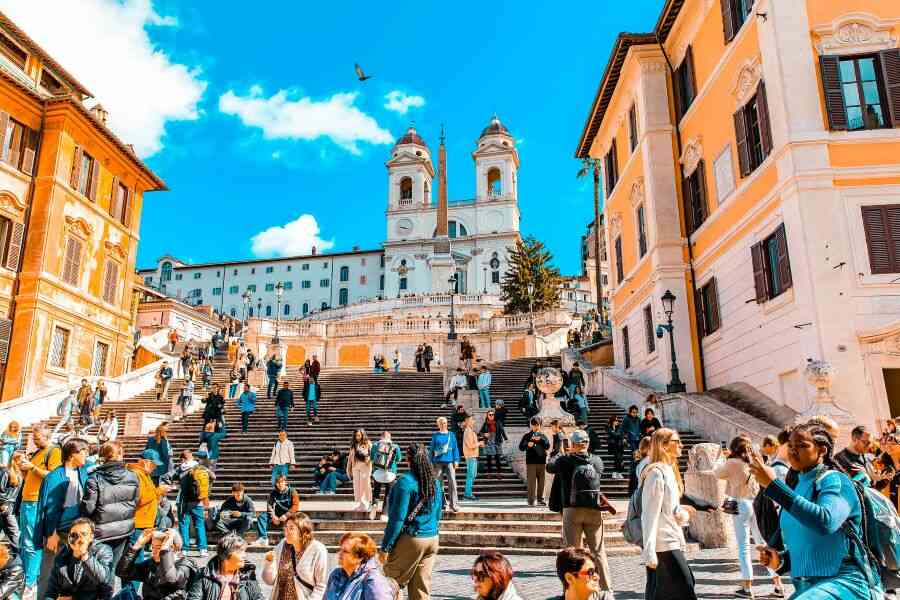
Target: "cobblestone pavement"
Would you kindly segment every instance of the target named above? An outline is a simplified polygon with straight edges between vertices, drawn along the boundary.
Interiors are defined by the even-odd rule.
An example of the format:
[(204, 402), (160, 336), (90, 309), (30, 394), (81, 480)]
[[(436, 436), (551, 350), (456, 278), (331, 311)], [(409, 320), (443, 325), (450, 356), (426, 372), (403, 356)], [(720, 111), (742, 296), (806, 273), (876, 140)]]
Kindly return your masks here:
[[(733, 550), (706, 550), (693, 555), (690, 561), (697, 583), (697, 590), (700, 598), (706, 600), (732, 599), (739, 586), (740, 575)], [(511, 556), (510, 560), (515, 572), (514, 581), (523, 600), (544, 600), (557, 597), (561, 592), (552, 557)], [(433, 577), (432, 599), (466, 599), (472, 597), (472, 586), (469, 572), (475, 556), (448, 556), (438, 557)], [(636, 556), (625, 557), (614, 557), (609, 560), (617, 600), (643, 600), (644, 568)], [(772, 590), (771, 582), (765, 575), (763, 569), (757, 568), (756, 598), (766, 598)], [(264, 558), (262, 554), (254, 553), (248, 555), (258, 566)], [(329, 555), (329, 565), (336, 565), (335, 555)], [(793, 592), (788, 584), (787, 593)]]

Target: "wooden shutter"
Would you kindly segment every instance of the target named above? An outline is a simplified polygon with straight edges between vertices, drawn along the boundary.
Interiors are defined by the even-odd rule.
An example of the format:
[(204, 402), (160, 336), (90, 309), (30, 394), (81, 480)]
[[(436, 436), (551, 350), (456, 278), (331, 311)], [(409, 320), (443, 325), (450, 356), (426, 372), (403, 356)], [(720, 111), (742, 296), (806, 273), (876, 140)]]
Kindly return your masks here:
[(705, 286), (705, 290), (706, 311), (709, 316), (709, 329), (708, 333), (712, 333), (718, 330), (721, 324), (717, 294), (717, 283), (714, 276)]
[(734, 0), (721, 0), (721, 5), (725, 44), (729, 43), (735, 36), (737, 31), (734, 6)]
[(765, 303), (769, 299), (765, 262), (765, 253), (762, 241), (751, 247), (752, 262), (756, 297), (756, 303)]
[(29, 175), (33, 175), (38, 143), (38, 131), (27, 128), (25, 130), (25, 139), (21, 169), (25, 173)]
[(6, 137), (9, 120), (9, 114), (4, 111), (0, 111), (0, 159), (6, 160), (5, 149), (6, 151)]
[(90, 168), (89, 181), (89, 185), (86, 194), (91, 201), (96, 201), (97, 192), (100, 173), (100, 169), (99, 160), (95, 159), (92, 159)]
[(70, 176), (70, 184), (72, 188), (77, 190), (79, 186), (81, 166), (83, 151), (80, 146), (75, 146), (72, 168)]
[(14, 167), (18, 169), (20, 166), (23, 142), (23, 126), (15, 122), (13, 122), (10, 133), (11, 139), (9, 147), (9, 155), (7, 158), (7, 162)]
[(821, 74), (826, 111), (830, 130), (847, 130), (849, 127), (841, 85), (840, 70), (840, 58), (836, 56), (820, 56), (820, 63)]
[(693, 213), (692, 207), (693, 205), (693, 196), (690, 177), (682, 177), (682, 196), (683, 208), (685, 219), (685, 225), (686, 235), (689, 236), (694, 232)]
[(682, 73), (680, 65), (678, 68), (672, 70), (671, 75), (673, 99), (676, 115), (676, 123), (680, 121), (684, 112), (683, 108), (682, 87), (681, 85)]
[(695, 311), (697, 326), (698, 338), (703, 338), (706, 334), (705, 320), (702, 288), (700, 289), (694, 289), (694, 295)]
[(633, 103), (629, 110), (630, 147), (632, 151), (636, 148), (638, 141), (637, 120), (636, 107)]
[(861, 206), (862, 217), (866, 238), (871, 270), (872, 274), (883, 274), (897, 272), (896, 268), (895, 247), (887, 226), (887, 217), (885, 207), (881, 206)]
[(750, 163), (750, 152), (749, 141), (747, 138), (747, 129), (745, 109), (743, 107), (733, 114), (734, 121), (737, 151), (739, 162), (739, 168), (741, 176), (745, 177), (750, 174), (751, 170)]
[(12, 326), (12, 320), (8, 319), (0, 319), (0, 364), (6, 364), (8, 360), (9, 350), (11, 338)]
[(701, 160), (698, 164), (694, 172), (693, 176), (697, 178), (697, 197), (694, 199), (699, 210), (697, 214), (700, 218), (696, 225), (698, 228), (705, 220), (709, 214), (704, 162)]
[(622, 240), (620, 235), (615, 241), (616, 264), (617, 274), (617, 284), (621, 284), (624, 279), (623, 257), (622, 254)]
[(885, 92), (890, 115), (890, 122), (893, 127), (900, 127), (900, 49), (883, 50), (879, 54)]
[(697, 89), (694, 66), (692, 51), (691, 46), (688, 46), (683, 61), (685, 83), (686, 88), (690, 96), (690, 100), (684, 108), (685, 112), (686, 112), (695, 99)]
[(82, 242), (74, 237), (67, 238), (63, 269), (63, 280), (70, 285), (77, 286), (79, 278), (80, 270)]
[(623, 345), (624, 362), (625, 369), (630, 368), (631, 364), (630, 349), (629, 334), (627, 325), (621, 329)]
[(16, 222), (10, 222), (9, 243), (4, 266), (8, 269), (18, 272), (19, 268), (25, 229), (24, 224)]
[(769, 114), (766, 90), (764, 81), (760, 81), (755, 99), (759, 123), (762, 152), (764, 158), (771, 153), (773, 146), (770, 115)]
[(107, 260), (104, 274), (103, 293), (103, 298), (107, 303), (114, 304), (116, 297), (116, 289), (118, 281), (118, 265), (115, 261)]
[(653, 325), (652, 310), (651, 306), (649, 305), (644, 307), (643, 314), (645, 337), (645, 341), (648, 354), (653, 352), (656, 350), (655, 341), (655, 333)]
[(782, 223), (776, 231), (775, 235), (777, 250), (777, 260), (779, 275), (782, 287), (782, 291), (792, 287), (792, 275), (790, 266), (788, 248), (786, 238), (785, 226)]
[(126, 228), (130, 228), (131, 216), (131, 210), (134, 199), (134, 192), (131, 188), (125, 187), (124, 190), (124, 197), (122, 211), (122, 223)]
[(116, 213), (116, 209), (118, 202), (118, 185), (119, 181), (118, 177), (114, 175), (111, 180), (109, 200), (109, 205), (108, 209), (110, 214), (114, 219), (118, 219)]

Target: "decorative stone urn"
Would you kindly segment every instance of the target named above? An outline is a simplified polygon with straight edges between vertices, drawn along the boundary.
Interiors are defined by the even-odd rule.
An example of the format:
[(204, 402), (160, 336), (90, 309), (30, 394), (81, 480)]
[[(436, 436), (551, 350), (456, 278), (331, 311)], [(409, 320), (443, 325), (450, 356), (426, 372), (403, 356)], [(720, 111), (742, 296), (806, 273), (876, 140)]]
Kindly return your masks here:
[(558, 419), (564, 429), (568, 430), (575, 427), (575, 421), (573, 416), (561, 408), (560, 403), (555, 397), (556, 392), (562, 387), (563, 379), (558, 369), (551, 367), (545, 367), (536, 374), (536, 386), (543, 395), (541, 402), (541, 409), (537, 416), (541, 419), (542, 428), (548, 430), (552, 421)]
[(815, 417), (826, 417), (835, 421), (839, 427), (839, 432), (835, 446), (836, 450), (844, 447), (850, 442), (850, 432), (857, 423), (852, 414), (838, 405), (830, 390), (836, 375), (836, 369), (828, 362), (821, 360), (809, 360), (805, 372), (809, 384), (816, 388), (816, 395), (808, 408), (797, 416), (796, 423), (801, 424)]

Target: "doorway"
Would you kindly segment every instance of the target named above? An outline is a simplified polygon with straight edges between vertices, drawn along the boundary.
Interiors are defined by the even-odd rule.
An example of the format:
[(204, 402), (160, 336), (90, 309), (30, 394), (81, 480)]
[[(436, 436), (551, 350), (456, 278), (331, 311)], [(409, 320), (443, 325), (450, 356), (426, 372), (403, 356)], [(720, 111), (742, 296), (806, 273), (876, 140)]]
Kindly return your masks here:
[(891, 418), (900, 417), (900, 369), (883, 369), (884, 382), (889, 405), (889, 409)]

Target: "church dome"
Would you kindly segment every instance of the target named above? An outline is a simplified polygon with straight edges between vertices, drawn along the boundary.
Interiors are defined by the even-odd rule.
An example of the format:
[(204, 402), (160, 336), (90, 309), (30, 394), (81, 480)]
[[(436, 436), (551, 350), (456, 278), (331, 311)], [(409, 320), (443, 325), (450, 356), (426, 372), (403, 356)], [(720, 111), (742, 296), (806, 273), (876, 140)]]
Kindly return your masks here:
[(404, 135), (396, 142), (395, 147), (400, 145), (409, 144), (415, 144), (427, 148), (428, 146), (424, 140), (417, 132), (414, 126), (410, 126)]
[(512, 136), (508, 130), (500, 121), (496, 114), (492, 118), (488, 126), (484, 128), (479, 137), (479, 139), (489, 135), (499, 135)]

